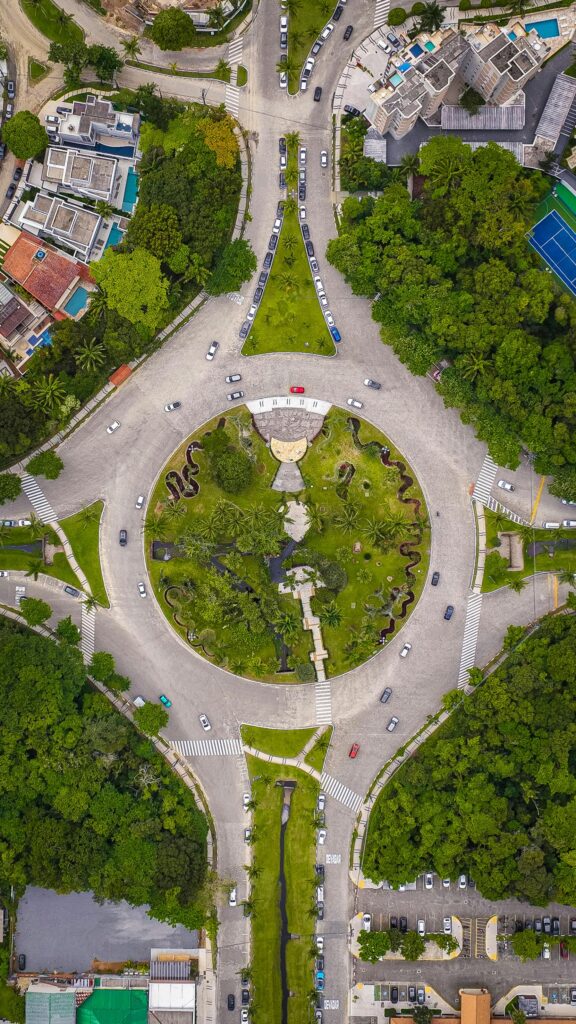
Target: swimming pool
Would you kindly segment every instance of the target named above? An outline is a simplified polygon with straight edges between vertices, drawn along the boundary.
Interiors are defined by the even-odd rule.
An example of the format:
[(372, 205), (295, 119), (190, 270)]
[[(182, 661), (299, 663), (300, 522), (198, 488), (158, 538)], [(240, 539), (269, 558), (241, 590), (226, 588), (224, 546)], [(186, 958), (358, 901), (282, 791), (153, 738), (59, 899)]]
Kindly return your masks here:
[(138, 186), (138, 176), (134, 170), (131, 167), (128, 171), (126, 183), (123, 196), (122, 209), (124, 213), (132, 213), (137, 200)]
[(390, 83), (395, 86), (397, 86), (401, 84), (403, 80), (402, 76), (398, 73), (394, 73), (390, 78)]
[(511, 32), (507, 33), (509, 39), (512, 41), (516, 40), (517, 37), (515, 32), (513, 31), (509, 31)]
[(529, 31), (535, 29), (542, 39), (554, 38), (560, 35), (558, 20), (555, 18), (551, 18), (543, 21), (527, 23), (525, 25), (526, 30)]
[(77, 315), (87, 305), (88, 299), (88, 292), (84, 287), (79, 286), (74, 291), (63, 308), (66, 313), (73, 317)]
[(418, 44), (414, 44), (414, 45), (410, 47), (410, 52), (416, 57), (417, 57), (423, 54), (424, 52), (423, 48)]
[(431, 52), (436, 48), (434, 43), (430, 41), (426, 41), (424, 45), (427, 50)]
[(113, 223), (108, 236), (104, 249), (105, 250), (110, 246), (116, 245), (121, 242), (123, 237), (123, 233), (120, 229), (116, 223)]
[(28, 341), (30, 347), (26, 349), (26, 355), (31, 356), (37, 347), (44, 347), (51, 345), (52, 341), (49, 327), (44, 330), (39, 336), (31, 335)]
[(403, 62), (403, 63), (399, 65), (399, 71), (406, 71), (409, 67), (410, 69), (411, 65), (410, 62)]

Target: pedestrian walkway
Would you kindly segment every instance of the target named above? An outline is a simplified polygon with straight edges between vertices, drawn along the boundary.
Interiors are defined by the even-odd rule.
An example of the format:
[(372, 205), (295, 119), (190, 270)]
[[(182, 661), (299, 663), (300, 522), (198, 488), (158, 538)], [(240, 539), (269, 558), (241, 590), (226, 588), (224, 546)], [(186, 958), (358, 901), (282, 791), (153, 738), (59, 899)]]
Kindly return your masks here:
[(477, 480), (474, 486), (473, 498), (487, 505), (498, 467), (489, 455), (486, 455)]
[(458, 688), (465, 689), (468, 683), (468, 669), (474, 667), (483, 595), (479, 593), (474, 593), (469, 596), (466, 611), (466, 617), (460, 665), (458, 679)]
[(332, 723), (331, 683), (329, 679), (316, 682), (315, 689), (316, 711), (316, 721), (318, 725), (328, 725)]
[(81, 609), (81, 636), (80, 647), (86, 664), (88, 664), (91, 660), (95, 650), (95, 609), (92, 608), (88, 609), (83, 602)]
[(237, 756), (242, 754), (242, 745), (239, 739), (227, 738), (221, 739), (179, 740), (169, 741), (174, 750), (186, 757), (209, 756)]
[(503, 514), (508, 519), (518, 524), (527, 526), (531, 525), (528, 521), (509, 509), (496, 499), (491, 496), (489, 496), (486, 506), (494, 512)]
[(386, 23), (390, 7), (390, 0), (376, 0), (375, 14), (374, 19), (374, 27), (376, 28)]
[(47, 500), (35, 479), (29, 474), (22, 475), (22, 488), (29, 499), (36, 513), (43, 523), (50, 523), (57, 522), (58, 517)]
[(321, 778), (321, 786), (329, 795), (346, 806), (357, 812), (360, 808), (364, 799), (348, 787), (333, 777), (326, 773), (322, 773)]
[(240, 91), (238, 87), (232, 84), (228, 84), (226, 87), (225, 96), (225, 104), (226, 110), (236, 118), (237, 118), (239, 113)]
[(228, 62), (231, 68), (230, 79), (230, 84), (233, 88), (237, 86), (237, 79), (238, 65), (242, 61), (243, 47), (243, 35), (231, 40), (228, 51)]

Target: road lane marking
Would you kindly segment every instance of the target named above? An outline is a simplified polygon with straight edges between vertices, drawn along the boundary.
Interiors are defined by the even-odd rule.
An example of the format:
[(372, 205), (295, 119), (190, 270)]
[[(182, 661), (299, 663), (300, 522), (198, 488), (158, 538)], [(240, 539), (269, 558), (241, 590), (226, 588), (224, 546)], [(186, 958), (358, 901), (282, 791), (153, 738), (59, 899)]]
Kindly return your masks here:
[(545, 476), (541, 476), (540, 482), (538, 490), (533, 506), (531, 514), (530, 522), (531, 526), (534, 523), (540, 502), (546, 478)]

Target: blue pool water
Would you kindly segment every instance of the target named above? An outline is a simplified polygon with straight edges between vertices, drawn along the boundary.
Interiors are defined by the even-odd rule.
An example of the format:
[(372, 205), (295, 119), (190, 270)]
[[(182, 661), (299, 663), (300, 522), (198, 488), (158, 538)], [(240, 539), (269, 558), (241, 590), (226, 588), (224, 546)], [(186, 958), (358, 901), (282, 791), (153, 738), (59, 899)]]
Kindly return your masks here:
[(513, 31), (509, 31), (511, 32), (507, 33), (508, 37), (511, 41), (514, 41), (517, 37), (515, 32)]
[(123, 233), (120, 229), (116, 223), (113, 223), (108, 236), (104, 249), (105, 250), (110, 246), (116, 245), (121, 242), (123, 237)]
[(558, 21), (556, 18), (551, 18), (543, 21), (527, 23), (525, 25), (526, 30), (529, 31), (535, 29), (542, 39), (554, 38), (560, 35)]
[(395, 73), (391, 76), (390, 81), (392, 85), (397, 86), (401, 84), (403, 80), (402, 76), (399, 73)]
[(138, 176), (134, 170), (131, 167), (128, 171), (126, 183), (123, 197), (122, 208), (123, 212), (128, 213), (132, 213), (136, 202), (138, 190)]
[(435, 44), (430, 41), (426, 41), (424, 45), (427, 50), (431, 52), (435, 49)]
[(406, 71), (409, 67), (410, 69), (411, 65), (410, 62), (404, 62), (398, 66), (400, 71)]
[(88, 292), (83, 286), (78, 286), (70, 297), (64, 307), (64, 311), (71, 316), (75, 316), (87, 305), (88, 297)]
[(423, 48), (418, 44), (414, 44), (414, 45), (410, 47), (410, 52), (416, 57), (417, 57), (423, 54), (424, 52)]
[(52, 341), (49, 328), (46, 328), (39, 336), (31, 335), (28, 341), (30, 347), (26, 349), (26, 355), (31, 356), (36, 348), (51, 345)]

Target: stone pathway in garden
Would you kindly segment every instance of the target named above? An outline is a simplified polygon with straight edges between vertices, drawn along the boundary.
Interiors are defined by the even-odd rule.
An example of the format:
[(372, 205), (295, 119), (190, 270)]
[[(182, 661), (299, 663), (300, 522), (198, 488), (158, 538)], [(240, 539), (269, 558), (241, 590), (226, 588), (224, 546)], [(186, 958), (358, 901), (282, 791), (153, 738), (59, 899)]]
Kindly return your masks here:
[(306, 566), (302, 566), (288, 571), (286, 582), (279, 584), (279, 592), (283, 594), (290, 594), (302, 603), (303, 623), (303, 629), (311, 631), (315, 650), (309, 656), (315, 669), (317, 680), (323, 683), (326, 679), (324, 660), (328, 658), (328, 653), (324, 646), (319, 618), (313, 614), (311, 607), (311, 598), (318, 586), (324, 585), (321, 581), (311, 582), (310, 577), (313, 573), (312, 569)]

